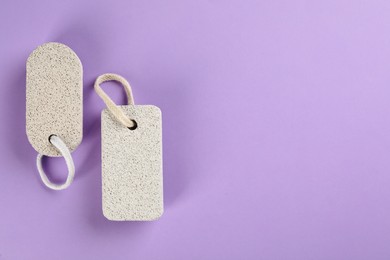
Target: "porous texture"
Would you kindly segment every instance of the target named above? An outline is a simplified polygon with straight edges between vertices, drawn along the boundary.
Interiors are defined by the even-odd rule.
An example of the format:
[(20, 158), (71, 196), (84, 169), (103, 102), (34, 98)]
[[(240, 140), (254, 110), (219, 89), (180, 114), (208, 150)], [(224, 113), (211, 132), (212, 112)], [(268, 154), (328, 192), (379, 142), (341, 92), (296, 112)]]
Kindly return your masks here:
[(49, 141), (49, 136), (54, 134), (60, 137), (71, 151), (77, 148), (82, 139), (82, 116), (83, 112), (82, 101), (82, 66), (80, 61), (76, 54), (67, 46), (59, 43), (47, 43), (40, 46), (31, 53), (27, 61), (26, 68), (27, 73), (26, 84), (26, 131), (28, 139), (31, 144), (38, 153), (49, 156), (60, 156), (59, 152)]
[(139, 105), (135, 106), (129, 105), (127, 106), (121, 106), (127, 116), (137, 122), (137, 128), (134, 130), (130, 130), (117, 121), (114, 117), (107, 109), (102, 112), (102, 181), (103, 214), (107, 219), (120, 221), (129, 220), (140, 220), (138, 221), (154, 220), (160, 217), (163, 212), (163, 190), (162, 167), (162, 129), (161, 112), (158, 107), (147, 105)]

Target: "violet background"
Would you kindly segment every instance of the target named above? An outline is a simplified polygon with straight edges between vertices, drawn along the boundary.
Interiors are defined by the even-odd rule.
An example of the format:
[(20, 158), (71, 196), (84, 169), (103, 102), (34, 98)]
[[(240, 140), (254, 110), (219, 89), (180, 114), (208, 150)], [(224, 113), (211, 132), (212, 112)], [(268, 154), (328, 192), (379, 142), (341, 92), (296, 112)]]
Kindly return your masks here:
[[(0, 0), (0, 259), (326, 259), (390, 259), (390, 0), (313, 0), (234, 0), (98, 1)], [(100, 134), (100, 112), (105, 107), (93, 90), (94, 78), (105, 72), (116, 72), (128, 78), (133, 87), (136, 104), (157, 104), (163, 112), (165, 214), (158, 222), (109, 222), (101, 213)], [(51, 41), (66, 43), (79, 55), (84, 67), (84, 140), (74, 154), (76, 178), (69, 190), (54, 192), (43, 188), (35, 167), (36, 154), (25, 136), (25, 62), (30, 52), (39, 45)], [(48, 159), (46, 168), (58, 182), (66, 177), (65, 165), (62, 159)], [(105, 88), (117, 103), (124, 103), (123, 89), (114, 84), (107, 84)]]

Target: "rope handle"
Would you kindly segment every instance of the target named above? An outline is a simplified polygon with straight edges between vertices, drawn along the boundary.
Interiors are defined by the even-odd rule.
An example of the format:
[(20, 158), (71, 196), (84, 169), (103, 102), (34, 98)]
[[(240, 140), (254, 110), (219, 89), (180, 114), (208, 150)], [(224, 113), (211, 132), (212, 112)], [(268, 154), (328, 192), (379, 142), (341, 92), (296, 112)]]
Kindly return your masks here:
[(75, 173), (75, 168), (73, 160), (70, 152), (66, 145), (60, 137), (56, 135), (51, 135), (49, 138), (49, 142), (55, 146), (61, 153), (61, 154), (65, 159), (65, 161), (67, 165), (68, 171), (68, 175), (66, 180), (65, 183), (61, 184), (56, 184), (51, 182), (48, 178), (44, 170), (43, 171), (42, 160), (43, 155), (42, 154), (38, 154), (36, 164), (37, 162), (37, 168), (40, 176), (44, 184), (49, 188), (55, 190), (63, 190), (69, 187), (70, 185), (73, 181)]
[(108, 81), (116, 81), (122, 84), (125, 90), (127, 97), (128, 105), (134, 105), (134, 100), (131, 87), (128, 81), (120, 75), (112, 73), (107, 73), (99, 76), (96, 80), (94, 84), (94, 88), (96, 92), (104, 102), (110, 112), (114, 115), (117, 120), (125, 126), (129, 128), (133, 128), (136, 126), (136, 122), (132, 119), (128, 118), (121, 108), (117, 106), (113, 100), (104, 92), (100, 85), (101, 84)]

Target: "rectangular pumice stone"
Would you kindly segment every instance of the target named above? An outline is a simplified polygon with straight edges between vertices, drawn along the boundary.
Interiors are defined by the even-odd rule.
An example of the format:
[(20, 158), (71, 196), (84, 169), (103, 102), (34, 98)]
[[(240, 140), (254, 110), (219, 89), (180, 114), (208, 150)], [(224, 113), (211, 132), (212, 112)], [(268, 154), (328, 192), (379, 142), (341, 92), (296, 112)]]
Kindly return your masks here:
[(51, 42), (42, 45), (36, 48), (29, 56), (26, 65), (26, 131), (29, 142), (38, 153), (48, 156), (60, 156), (60, 152), (49, 142), (49, 137), (54, 134), (59, 136), (65, 143), (71, 152), (75, 150), (82, 140), (82, 117), (83, 113), (82, 100), (83, 89), (82, 88), (82, 64), (78, 57), (70, 48), (63, 44)]
[(128, 220), (139, 221), (156, 220), (163, 214), (163, 188), (162, 165), (162, 127), (161, 112), (158, 107), (150, 105), (127, 105), (125, 106), (120, 106), (127, 116), (136, 121), (137, 125), (136, 129), (132, 130), (124, 126), (114, 118), (114, 116), (107, 109), (103, 110), (101, 117), (102, 139), (102, 193), (103, 213), (106, 218), (110, 220), (123, 221)]

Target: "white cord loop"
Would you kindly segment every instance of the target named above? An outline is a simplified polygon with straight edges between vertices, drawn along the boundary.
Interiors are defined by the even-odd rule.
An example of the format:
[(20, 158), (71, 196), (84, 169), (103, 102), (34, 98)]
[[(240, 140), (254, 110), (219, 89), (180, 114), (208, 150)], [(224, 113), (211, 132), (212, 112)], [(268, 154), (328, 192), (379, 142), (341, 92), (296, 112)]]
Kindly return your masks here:
[(44, 155), (38, 154), (37, 159), (37, 168), (41, 178), (44, 184), (49, 188), (55, 190), (62, 190), (68, 188), (73, 181), (75, 173), (75, 168), (71, 154), (65, 143), (61, 140), (61, 138), (55, 135), (53, 135), (49, 137), (49, 141), (59, 150), (61, 154), (65, 159), (67, 165), (68, 171), (68, 175), (65, 183), (63, 184), (55, 184), (50, 181), (47, 176), (43, 169), (41, 160)]
[(127, 80), (120, 75), (111, 73), (107, 73), (100, 76), (96, 79), (94, 86), (96, 92), (102, 99), (111, 113), (113, 114), (118, 121), (128, 128), (132, 128), (136, 126), (136, 123), (132, 120), (128, 118), (121, 108), (116, 105), (108, 95), (104, 92), (100, 86), (103, 82), (110, 81), (115, 81), (120, 82), (123, 86), (126, 92), (128, 103), (128, 105), (134, 105), (134, 99), (132, 93), (131, 87)]

